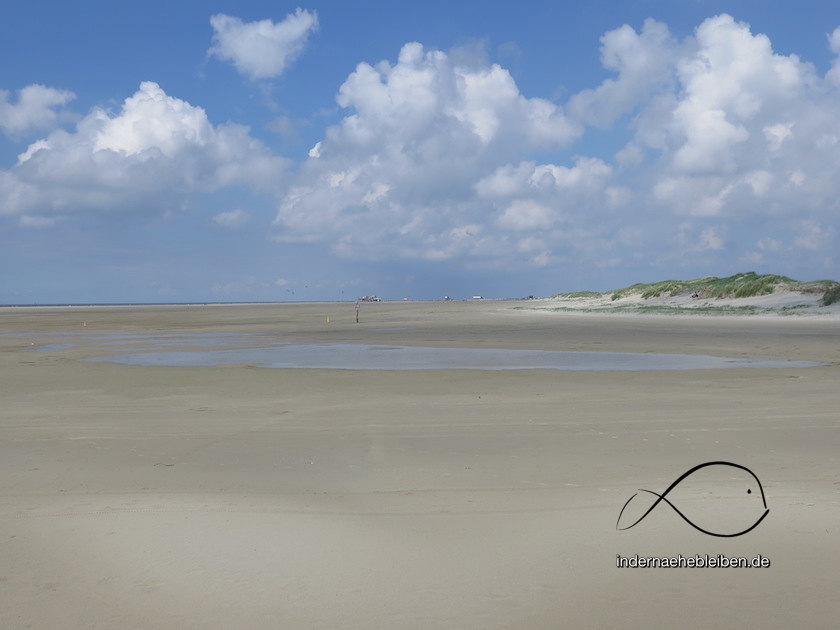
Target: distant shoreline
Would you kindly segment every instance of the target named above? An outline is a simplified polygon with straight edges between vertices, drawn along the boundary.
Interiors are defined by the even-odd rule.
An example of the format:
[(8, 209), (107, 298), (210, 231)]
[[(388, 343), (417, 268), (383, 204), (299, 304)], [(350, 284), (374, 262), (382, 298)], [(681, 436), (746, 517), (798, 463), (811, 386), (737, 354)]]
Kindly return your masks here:
[(96, 303), (66, 303), (34, 304), (0, 304), (0, 309), (7, 308), (79, 308), (102, 307), (155, 307), (178, 306), (227, 306), (260, 305), (299, 304), (342, 303), (353, 303), (355, 300), (340, 300), (336, 301), (281, 301), (259, 302), (118, 302)]
[[(287, 301), (265, 302), (136, 302), (114, 303), (65, 303), (43, 304), (6, 304), (0, 305), (0, 309), (43, 309), (70, 308), (74, 309), (85, 308), (107, 308), (184, 307), (227, 306), (265, 306), (321, 304), (354, 304), (357, 300), (327, 300), (321, 301), (313, 300), (311, 301)], [(441, 300), (413, 300), (412, 303), (433, 302), (444, 302)], [(379, 302), (381, 303), (403, 303), (402, 301), (395, 300)]]

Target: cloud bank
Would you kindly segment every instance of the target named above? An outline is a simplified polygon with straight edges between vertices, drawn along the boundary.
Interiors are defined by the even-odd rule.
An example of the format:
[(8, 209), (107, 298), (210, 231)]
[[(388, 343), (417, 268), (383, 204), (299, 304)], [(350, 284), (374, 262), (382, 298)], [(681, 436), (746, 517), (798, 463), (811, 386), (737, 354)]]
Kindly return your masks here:
[[(801, 264), (833, 264), (840, 190), (835, 173), (840, 159), (840, 109), (838, 99), (838, 60), (825, 77), (796, 56), (775, 54), (769, 39), (725, 14), (705, 20), (692, 35), (679, 42), (664, 24), (648, 19), (639, 32), (626, 25), (605, 34), (601, 41), (601, 64), (612, 74), (598, 86), (572, 95), (564, 106), (522, 94), (511, 75), (499, 65), (461, 66), (445, 53), (414, 43), (405, 45), (395, 63), (360, 64), (339, 89), (336, 102), (348, 112), (339, 125), (329, 128), (301, 168), (298, 180), (280, 203), (275, 221), (277, 241), (325, 241), (339, 254), (365, 257), (440, 260), (459, 258), (478, 266), (625, 265), (630, 261), (650, 265), (703, 264), (712, 252), (733, 262), (762, 262), (768, 251), (759, 244), (772, 241)], [(566, 156), (585, 141), (590, 127), (606, 129), (626, 143), (614, 154)], [(828, 38), (833, 51), (840, 54), (840, 29)], [(558, 161), (541, 162), (529, 156), (557, 154)]]
[[(761, 265), (783, 260), (787, 269), (834, 269), (840, 226), (840, 28), (826, 37), (835, 58), (825, 74), (797, 56), (776, 54), (768, 37), (726, 14), (706, 19), (691, 36), (679, 40), (663, 23), (647, 20), (639, 31), (625, 24), (601, 37), (600, 59), (608, 78), (559, 102), (524, 94), (506, 68), (479, 58), (430, 49), (417, 42), (405, 44), (395, 60), (358, 64), (338, 88), (335, 98), (342, 118), (324, 131), (297, 169), (238, 124), (212, 124), (205, 111), (147, 81), (114, 112), (94, 107), (69, 130), (56, 126), (73, 93), (42, 86), (24, 87), (13, 104), (7, 92), (0, 93), (0, 126), (11, 135), (47, 129), (43, 138), (29, 144), (10, 168), (0, 172), (0, 212), (30, 227), (50, 227), (58, 217), (172, 205), (190, 194), (204, 194), (238, 186), (277, 201), (270, 236), (280, 246), (297, 243), (326, 247), (339, 256), (361, 260), (419, 262), (454, 261), (468, 269), (658, 268)], [(317, 14), (299, 9), (281, 22), (246, 22), (220, 14), (211, 18), (216, 34), (211, 52), (254, 80), (278, 76), (299, 53), (317, 25)], [(218, 211), (211, 220), (218, 226), (236, 228), (253, 219), (244, 210)], [(608, 144), (591, 140), (609, 134)]]

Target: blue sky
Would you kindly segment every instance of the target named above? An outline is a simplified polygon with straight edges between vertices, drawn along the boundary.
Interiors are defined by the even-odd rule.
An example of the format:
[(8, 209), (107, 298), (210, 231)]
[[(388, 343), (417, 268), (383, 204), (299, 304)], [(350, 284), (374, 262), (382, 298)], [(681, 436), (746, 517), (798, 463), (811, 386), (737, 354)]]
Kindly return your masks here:
[(803, 279), (839, 278), (840, 168), (840, 4), (821, 2), (641, 0), (578, 3), (328, 2), (32, 2), (4, 6), (0, 15), (0, 264), (0, 303), (348, 300), (371, 293), (387, 298), (512, 297), (586, 289), (607, 290), (636, 282), (758, 271)]

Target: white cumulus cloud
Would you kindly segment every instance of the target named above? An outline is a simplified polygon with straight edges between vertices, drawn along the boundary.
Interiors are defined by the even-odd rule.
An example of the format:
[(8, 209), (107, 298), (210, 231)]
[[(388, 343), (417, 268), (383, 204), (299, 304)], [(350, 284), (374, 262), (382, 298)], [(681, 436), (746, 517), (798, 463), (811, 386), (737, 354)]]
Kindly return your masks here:
[[(590, 123), (604, 125), (621, 124), (623, 115), (634, 138), (616, 155), (612, 173), (603, 185), (625, 191), (623, 211), (632, 211), (635, 223), (657, 238), (657, 248), (641, 254), (653, 261), (656, 250), (660, 260), (691, 260), (693, 255), (743, 253), (741, 260), (765, 260), (781, 251), (802, 253), (792, 264), (803, 264), (809, 251), (815, 259), (837, 245), (840, 182), (833, 176), (840, 161), (840, 97), (836, 62), (825, 78), (820, 78), (811, 64), (794, 55), (776, 54), (769, 38), (726, 14), (703, 20), (692, 36), (676, 42), (663, 25), (647, 21), (640, 34), (625, 26), (603, 37), (602, 60), (616, 75), (598, 87), (570, 97), (569, 111)], [(761, 243), (781, 243), (776, 250), (751, 251), (758, 232), (768, 231)], [(840, 28), (828, 37), (834, 54), (840, 53)], [(687, 237), (680, 218), (693, 217), (692, 237)], [(631, 86), (640, 90), (627, 97)]]
[(569, 111), (578, 118), (590, 124), (601, 126), (611, 125), (618, 117), (648, 102), (651, 96), (673, 86), (675, 77), (675, 62), (679, 52), (677, 44), (664, 24), (648, 18), (639, 34), (627, 24), (605, 34), (601, 39), (601, 60), (604, 67), (616, 73), (616, 78), (607, 79), (597, 88), (584, 90), (572, 96), (569, 102)]
[(236, 184), (247, 184), (257, 188), (271, 188), (288, 162), (274, 155), (261, 143), (250, 136), (247, 128), (235, 124), (212, 125), (203, 109), (168, 94), (154, 82), (143, 82), (135, 94), (126, 99), (117, 114), (96, 107), (78, 122), (74, 131), (56, 130), (32, 144), (19, 156), (17, 164), (0, 174), (0, 207), (5, 214), (51, 215), (97, 210), (117, 210), (138, 206), (156, 198), (168, 202), (193, 192), (208, 192)]
[(569, 120), (561, 107), (548, 100), (523, 96), (509, 72), (497, 64), (483, 64), (473, 59), (462, 65), (445, 52), (428, 49), (416, 42), (402, 47), (396, 62), (360, 63), (338, 90), (337, 103), (349, 111), (339, 125), (329, 128), (303, 165), (297, 183), (281, 202), (275, 223), (279, 230), (278, 241), (320, 240), (332, 243), (336, 252), (373, 257), (393, 255), (439, 260), (465, 253), (488, 257), (493, 251), (492, 238), (469, 226), (493, 223), (506, 208), (490, 209), (475, 196), (474, 184), (500, 167), (532, 150), (565, 148), (580, 135), (582, 128)]
[(6, 134), (17, 135), (34, 130), (41, 130), (55, 127), (59, 121), (59, 114), (56, 110), (74, 99), (75, 95), (69, 91), (52, 88), (42, 85), (34, 84), (25, 87), (17, 92), (17, 102), (13, 103), (9, 101), (9, 91), (0, 90), (0, 127)]
[[(458, 57), (414, 43), (405, 44), (396, 60), (359, 64), (338, 90), (337, 103), (348, 111), (342, 121), (325, 132), (279, 205), (274, 238), (282, 242), (325, 242), (341, 255), (376, 258), (460, 259), (481, 265), (562, 265), (568, 261), (609, 267), (625, 264), (708, 264), (711, 259), (747, 260), (758, 238), (778, 240), (785, 251), (800, 252), (797, 265), (837, 245), (840, 180), (835, 176), (840, 159), (840, 83), (818, 75), (813, 65), (794, 55), (778, 54), (767, 36), (725, 14), (705, 19), (690, 36), (678, 40), (663, 23), (648, 19), (638, 31), (626, 24), (603, 35), (600, 60), (612, 76), (598, 85), (570, 96), (565, 104), (524, 95), (506, 68), (476, 58), (462, 64)], [(615, 155), (569, 155), (592, 124), (629, 139)], [(840, 29), (828, 38), (833, 51), (840, 56)], [(532, 156), (552, 151), (553, 159), (537, 162)]]
[(223, 14), (214, 15), (209, 19), (214, 31), (212, 46), (207, 50), (210, 55), (232, 63), (240, 73), (254, 80), (278, 77), (301, 54), (309, 37), (318, 27), (318, 14), (298, 8), (294, 13), (288, 15), (283, 21), (276, 23), (269, 19), (251, 22), (244, 22), (239, 18)]

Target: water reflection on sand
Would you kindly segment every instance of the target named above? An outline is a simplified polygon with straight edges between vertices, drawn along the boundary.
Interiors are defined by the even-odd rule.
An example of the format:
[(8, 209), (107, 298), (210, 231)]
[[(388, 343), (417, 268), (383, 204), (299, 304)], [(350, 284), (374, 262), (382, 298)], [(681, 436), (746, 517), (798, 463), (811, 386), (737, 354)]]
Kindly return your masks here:
[(741, 368), (813, 367), (824, 363), (753, 358), (732, 358), (701, 355), (611, 352), (588, 352), (512, 349), (473, 349), (339, 343), (309, 343), (305, 344), (283, 344), (254, 347), (201, 350), (137, 352), (90, 358), (86, 360), (136, 365), (175, 366), (212, 366), (238, 364), (249, 364), (270, 368), (305, 368), (375, 370), (409, 370), (464, 369), (497, 370), (537, 369), (608, 371), (677, 370)]

